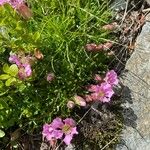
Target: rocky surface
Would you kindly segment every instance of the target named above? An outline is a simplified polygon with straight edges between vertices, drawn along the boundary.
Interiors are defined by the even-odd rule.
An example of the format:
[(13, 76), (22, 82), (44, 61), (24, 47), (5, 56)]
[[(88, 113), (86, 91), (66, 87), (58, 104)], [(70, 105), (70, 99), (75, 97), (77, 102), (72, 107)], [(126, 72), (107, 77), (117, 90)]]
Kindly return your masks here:
[(122, 79), (121, 79), (124, 86), (122, 99), (124, 102), (124, 106), (123, 104), (124, 109), (123, 113), (125, 126), (122, 135), (122, 142), (117, 146), (116, 150), (150, 150), (150, 15), (147, 15), (147, 20), (145, 24), (142, 29), (141, 33), (137, 39), (136, 44), (135, 50), (131, 57), (128, 61), (125, 68), (126, 72), (123, 73)]
[(146, 0), (146, 1), (150, 6), (150, 0)]
[(126, 1), (124, 0), (115, 0), (111, 5), (111, 7), (112, 9), (117, 11), (124, 10), (126, 6)]

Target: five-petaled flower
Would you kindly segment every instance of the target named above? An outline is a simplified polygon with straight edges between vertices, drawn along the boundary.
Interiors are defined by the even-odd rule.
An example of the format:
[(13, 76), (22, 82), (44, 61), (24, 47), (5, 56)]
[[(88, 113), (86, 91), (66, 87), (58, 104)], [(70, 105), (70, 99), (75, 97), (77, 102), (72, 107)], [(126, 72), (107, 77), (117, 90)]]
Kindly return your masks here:
[(62, 119), (57, 117), (58, 118), (55, 118), (51, 124), (45, 124), (43, 127), (43, 133), (42, 131), (43, 137), (44, 137), (49, 141), (51, 141), (53, 139), (61, 139), (66, 143), (64, 144), (68, 145), (70, 144), (73, 137), (73, 135), (78, 134), (76, 127), (75, 122), (72, 118), (67, 118), (63, 120)]
[(91, 88), (90, 86), (89, 90), (91, 93), (92, 91), (91, 96), (94, 101), (97, 100), (101, 101), (102, 102), (109, 102), (110, 100), (110, 99), (114, 93), (114, 91), (112, 89), (111, 85), (107, 83), (103, 82), (105, 83), (103, 83), (100, 85), (91, 85)]

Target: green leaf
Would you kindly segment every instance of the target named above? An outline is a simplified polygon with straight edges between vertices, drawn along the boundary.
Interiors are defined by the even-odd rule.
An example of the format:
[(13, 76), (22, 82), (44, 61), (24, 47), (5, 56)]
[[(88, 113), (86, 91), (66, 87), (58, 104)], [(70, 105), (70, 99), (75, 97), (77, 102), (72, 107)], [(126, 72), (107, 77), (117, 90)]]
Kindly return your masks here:
[(3, 86), (4, 85), (2, 81), (0, 81), (0, 90)]
[(0, 129), (0, 138), (4, 137), (5, 136), (5, 132)]
[(3, 70), (5, 73), (9, 73), (9, 68), (8, 64), (4, 64), (3, 66)]
[(18, 68), (16, 64), (14, 64), (10, 66), (9, 69), (9, 74), (12, 76), (16, 76), (18, 73)]
[(40, 33), (38, 32), (36, 32), (33, 37), (36, 42), (40, 37)]
[(5, 83), (6, 86), (10, 86), (12, 83), (16, 81), (16, 78), (12, 77), (8, 79)]
[(0, 74), (0, 79), (2, 80), (6, 80), (10, 78), (10, 75), (6, 74), (2, 74), (1, 76)]
[(26, 87), (26, 85), (22, 84), (19, 86), (19, 91), (22, 92)]
[(7, 101), (3, 98), (0, 98), (0, 110), (3, 109), (7, 109), (8, 108), (8, 104), (4, 101)]

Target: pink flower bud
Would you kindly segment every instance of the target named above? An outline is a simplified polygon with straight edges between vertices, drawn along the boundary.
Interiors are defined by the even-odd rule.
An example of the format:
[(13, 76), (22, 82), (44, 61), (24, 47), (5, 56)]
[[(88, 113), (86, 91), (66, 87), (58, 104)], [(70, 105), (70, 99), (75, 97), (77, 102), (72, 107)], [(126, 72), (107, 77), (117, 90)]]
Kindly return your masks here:
[(24, 19), (29, 19), (33, 16), (32, 15), (31, 9), (30, 9), (24, 4), (20, 4), (17, 6), (17, 10), (19, 14), (21, 14)]
[(115, 55), (113, 51), (111, 51), (106, 54), (109, 56), (114, 56)]
[(55, 77), (54, 73), (48, 73), (46, 79), (49, 83), (52, 81)]
[(57, 141), (57, 139), (56, 138), (52, 138), (49, 142), (51, 147), (55, 149)]
[(107, 42), (102, 46), (104, 46), (104, 50), (110, 49), (113, 45), (112, 42)]
[(44, 56), (43, 55), (38, 49), (35, 49), (34, 54), (34, 56), (38, 59), (43, 59)]
[(97, 45), (93, 43), (89, 44), (86, 44), (85, 49), (90, 52), (93, 51), (97, 50)]
[(100, 82), (98, 81), (102, 81), (101, 75), (100, 77), (97, 73), (96, 75), (95, 73), (94, 80)]
[(109, 31), (116, 29), (117, 27), (117, 23), (115, 21), (114, 23), (108, 24), (103, 26), (102, 28), (105, 30), (111, 30)]
[(92, 95), (85, 95), (85, 101), (88, 102), (92, 102), (93, 100), (91, 96)]
[(98, 46), (97, 44), (96, 50), (98, 51), (102, 51), (104, 48), (103, 44), (99, 44)]
[(86, 102), (85, 101), (81, 96), (75, 95), (74, 98), (75, 103), (80, 106), (86, 106)]
[(68, 101), (67, 106), (69, 109), (73, 109), (75, 107), (75, 103), (72, 101)]

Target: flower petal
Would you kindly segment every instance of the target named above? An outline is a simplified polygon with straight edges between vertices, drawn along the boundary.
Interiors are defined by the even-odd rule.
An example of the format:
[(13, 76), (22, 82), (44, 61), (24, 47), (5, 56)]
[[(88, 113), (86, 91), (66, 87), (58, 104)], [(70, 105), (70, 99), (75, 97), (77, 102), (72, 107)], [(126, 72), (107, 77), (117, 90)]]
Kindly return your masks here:
[(28, 77), (32, 75), (32, 70), (30, 65), (28, 65), (30, 64), (26, 65), (25, 70), (26, 76)]
[(75, 125), (75, 121), (71, 118), (65, 118), (67, 119), (63, 120), (65, 124), (70, 125), (68, 126), (74, 127)]
[(73, 129), (72, 127), (71, 134), (71, 135), (78, 134), (77, 129), (75, 126)]
[(61, 118), (57, 117), (58, 118), (55, 118), (51, 124), (51, 126), (55, 129), (59, 128), (60, 129), (63, 127), (64, 123), (63, 123)]
[(72, 135), (68, 134), (68, 136), (67, 134), (63, 140), (67, 146), (68, 145), (70, 144), (73, 137)]
[(52, 136), (57, 139), (61, 139), (63, 135), (63, 134), (62, 130), (55, 130), (52, 132)]

